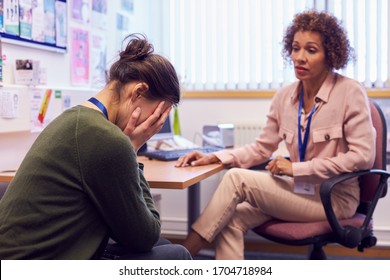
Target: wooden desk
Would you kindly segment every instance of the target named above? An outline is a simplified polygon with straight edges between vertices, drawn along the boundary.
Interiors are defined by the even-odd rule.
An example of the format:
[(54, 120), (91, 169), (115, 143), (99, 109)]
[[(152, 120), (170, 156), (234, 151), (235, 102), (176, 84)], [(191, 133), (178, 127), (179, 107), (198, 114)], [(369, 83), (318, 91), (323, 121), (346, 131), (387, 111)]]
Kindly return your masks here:
[(193, 185), (212, 175), (217, 173), (222, 170), (223, 170), (223, 166), (219, 164), (214, 164), (202, 166), (177, 168), (175, 167), (176, 161), (166, 161), (150, 160), (144, 157), (138, 157), (138, 161), (145, 165), (144, 174), (151, 188), (174, 189), (184, 189)]
[[(200, 182), (204, 179), (219, 172), (225, 168), (220, 164), (214, 164), (195, 167), (188, 167), (176, 168), (175, 165), (176, 161), (167, 161), (150, 160), (145, 157), (139, 157), (138, 161), (144, 164), (144, 174), (151, 188), (172, 189), (184, 189), (189, 188), (188, 191), (187, 201), (188, 229), (200, 214)], [(16, 172), (0, 172), (0, 183), (2, 182), (9, 183), (14, 177)]]
[(225, 168), (220, 164), (215, 164), (193, 167), (183, 167), (179, 168), (175, 167), (176, 161), (166, 161), (150, 160), (144, 157), (139, 157), (138, 161), (144, 163), (144, 174), (151, 188), (174, 189), (184, 189), (189, 187), (187, 197), (187, 210), (188, 232), (191, 226), (200, 214), (200, 182), (204, 179), (219, 172)]
[(11, 181), (14, 177), (16, 172), (12, 170), (8, 171), (4, 171), (0, 172), (0, 183), (7, 183), (11, 182)]

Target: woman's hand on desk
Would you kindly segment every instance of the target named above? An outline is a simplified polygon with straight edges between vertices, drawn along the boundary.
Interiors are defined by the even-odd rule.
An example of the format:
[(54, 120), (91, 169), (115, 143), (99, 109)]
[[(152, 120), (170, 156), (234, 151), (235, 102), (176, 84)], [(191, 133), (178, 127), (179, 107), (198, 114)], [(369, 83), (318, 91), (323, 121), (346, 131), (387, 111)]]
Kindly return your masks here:
[(214, 155), (216, 154), (204, 154), (197, 151), (193, 151), (184, 156), (180, 157), (177, 161), (176, 165), (174, 166), (179, 167), (196, 166), (205, 165), (215, 163), (220, 163), (220, 160)]

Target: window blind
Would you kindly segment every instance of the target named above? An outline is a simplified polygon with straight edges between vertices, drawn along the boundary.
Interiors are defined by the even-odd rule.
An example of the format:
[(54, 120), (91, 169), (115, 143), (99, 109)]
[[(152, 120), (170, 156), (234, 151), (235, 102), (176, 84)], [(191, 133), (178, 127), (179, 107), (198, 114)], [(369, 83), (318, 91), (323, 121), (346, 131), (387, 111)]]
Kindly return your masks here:
[(342, 20), (356, 55), (356, 62), (348, 65), (341, 73), (357, 80), (369, 88), (381, 88), (390, 86), (389, 40), (390, 8), (387, 0), (329, 0), (325, 1), (283, 0), (162, 0), (165, 12), (163, 16), (162, 33), (165, 38), (171, 38), (164, 45), (164, 52), (168, 54), (180, 77), (184, 87), (188, 90), (241, 90), (276, 89), (295, 80), (292, 65), (284, 62), (281, 53), (284, 30), (291, 22), (294, 14), (308, 9), (327, 10)]

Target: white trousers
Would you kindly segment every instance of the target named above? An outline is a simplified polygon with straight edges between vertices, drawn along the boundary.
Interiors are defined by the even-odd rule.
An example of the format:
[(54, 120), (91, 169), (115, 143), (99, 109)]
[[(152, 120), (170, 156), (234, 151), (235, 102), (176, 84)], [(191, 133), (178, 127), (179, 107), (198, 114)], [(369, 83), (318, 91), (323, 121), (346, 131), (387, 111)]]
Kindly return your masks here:
[[(243, 169), (231, 168), (224, 176), (208, 205), (191, 228), (204, 238), (209, 242), (215, 241), (216, 247), (216, 259), (243, 259), (244, 255), (244, 236), (248, 230), (260, 225), (273, 218), (277, 218), (282, 220), (299, 222), (310, 221), (318, 221), (327, 219), (317, 189), (315, 195), (304, 195), (293, 193), (293, 178), (285, 176), (273, 176), (268, 173)], [(355, 207), (344, 207), (345, 205), (338, 205), (336, 200), (335, 211), (337, 216), (350, 216), (355, 212)]]

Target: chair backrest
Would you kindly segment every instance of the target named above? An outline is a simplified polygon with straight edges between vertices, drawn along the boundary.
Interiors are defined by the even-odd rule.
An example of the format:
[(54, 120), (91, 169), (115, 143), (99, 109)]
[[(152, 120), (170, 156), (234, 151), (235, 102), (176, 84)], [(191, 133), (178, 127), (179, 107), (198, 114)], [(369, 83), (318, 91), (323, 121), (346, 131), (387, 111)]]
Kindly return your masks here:
[[(386, 170), (387, 153), (386, 149), (387, 145), (387, 131), (386, 120), (382, 111), (378, 104), (371, 100), (370, 101), (370, 106), (373, 125), (376, 131), (376, 154), (373, 169), (379, 169)], [(379, 185), (380, 175), (365, 175), (360, 178), (361, 193), (360, 194), (360, 201), (363, 203), (369, 203), (373, 200), (376, 190)], [(386, 196), (387, 188), (385, 188), (381, 196), (381, 197)]]
[(8, 183), (4, 183), (0, 182), (0, 201), (3, 196), (8, 186)]

